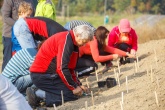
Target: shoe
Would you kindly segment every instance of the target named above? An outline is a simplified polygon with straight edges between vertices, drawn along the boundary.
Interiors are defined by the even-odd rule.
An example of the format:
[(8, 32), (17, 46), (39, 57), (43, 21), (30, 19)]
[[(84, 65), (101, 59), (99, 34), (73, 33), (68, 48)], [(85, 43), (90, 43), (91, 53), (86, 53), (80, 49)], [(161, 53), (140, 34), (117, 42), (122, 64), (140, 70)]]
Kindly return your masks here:
[(103, 74), (109, 70), (109, 68), (110, 70), (113, 65), (111, 61), (110, 63), (106, 64), (106, 65), (102, 71)]
[(125, 58), (125, 61), (122, 57), (120, 60), (120, 64), (123, 65), (125, 65), (127, 63), (133, 63), (134, 61), (134, 59), (130, 58)]
[(120, 59), (120, 65), (125, 65), (126, 63), (123, 57), (121, 58)]
[(29, 105), (34, 109), (36, 109), (36, 107), (40, 105), (40, 103), (41, 99), (37, 97), (35, 93), (37, 90), (37, 88), (29, 87), (28, 87), (26, 91), (26, 93), (28, 100)]

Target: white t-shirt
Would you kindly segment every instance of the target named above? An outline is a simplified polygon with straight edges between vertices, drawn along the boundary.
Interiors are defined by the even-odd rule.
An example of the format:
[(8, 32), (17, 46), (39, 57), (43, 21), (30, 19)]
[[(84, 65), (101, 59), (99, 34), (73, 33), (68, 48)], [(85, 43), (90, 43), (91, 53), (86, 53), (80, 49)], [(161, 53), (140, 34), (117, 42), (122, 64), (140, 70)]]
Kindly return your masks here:
[(29, 105), (25, 99), (22, 94), (19, 93), (19, 92), (13, 84), (5, 77), (0, 74), (0, 110), (32, 110), (32, 109)]

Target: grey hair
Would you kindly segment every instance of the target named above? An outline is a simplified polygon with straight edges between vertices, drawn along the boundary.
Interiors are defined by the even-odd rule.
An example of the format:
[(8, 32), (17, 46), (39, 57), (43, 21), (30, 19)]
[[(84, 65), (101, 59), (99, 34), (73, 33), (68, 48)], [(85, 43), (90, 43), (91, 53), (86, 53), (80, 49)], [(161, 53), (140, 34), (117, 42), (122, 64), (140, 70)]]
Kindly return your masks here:
[(80, 25), (78, 26), (74, 28), (73, 27), (73, 31), (77, 36), (78, 34), (78, 37), (82, 40), (86, 40), (91, 41), (93, 39), (94, 33), (92, 29), (92, 28), (87, 25)]

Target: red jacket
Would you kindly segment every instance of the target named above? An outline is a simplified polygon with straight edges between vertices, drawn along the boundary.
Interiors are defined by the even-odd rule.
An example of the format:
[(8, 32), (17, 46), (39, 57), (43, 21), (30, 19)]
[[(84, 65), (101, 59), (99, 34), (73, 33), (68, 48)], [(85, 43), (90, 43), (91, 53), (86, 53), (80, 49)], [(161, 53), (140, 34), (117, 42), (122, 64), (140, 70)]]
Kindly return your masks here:
[[(94, 37), (94, 39), (83, 46), (79, 47), (79, 57), (80, 57), (85, 54), (88, 55), (92, 55), (93, 58), (95, 62), (105, 62), (105, 61), (113, 59), (113, 56), (112, 55), (108, 55), (104, 56), (99, 55), (98, 43), (96, 37)], [(126, 56), (126, 52), (120, 50), (112, 47), (106, 46), (104, 50), (106, 52), (114, 54), (118, 54), (124, 56)]]
[[(116, 47), (115, 46), (119, 41), (120, 34), (118, 26), (117, 26), (113, 28), (109, 34), (108, 39), (108, 46), (112, 47)], [(127, 44), (131, 46), (131, 49), (133, 49), (137, 51), (138, 48), (137, 43), (137, 36), (135, 30), (131, 28), (131, 31), (129, 33), (129, 38), (128, 36), (129, 40), (127, 43)]]
[[(78, 57), (78, 47), (75, 41), (75, 37), (73, 33), (73, 31), (68, 32), (68, 31), (64, 32), (61, 32), (56, 34), (52, 36), (44, 42), (39, 50), (33, 63), (31, 67), (30, 68), (30, 72), (35, 73), (39, 73), (44, 74), (48, 72), (48, 71), (52, 71), (51, 69), (55, 70), (54, 71), (53, 73), (58, 74), (59, 76), (67, 87), (71, 90), (74, 90), (80, 83), (74, 71), (74, 69), (75, 69)], [(52, 67), (52, 63), (53, 61), (55, 65), (53, 66)]]
[(28, 17), (26, 18), (25, 19), (25, 20), (27, 24), (29, 29), (33, 36), (35, 40), (39, 40), (41, 41), (48, 38), (49, 37), (57, 33), (58, 32), (68, 31), (64, 28), (64, 27), (55, 21), (51, 19), (43, 17)]

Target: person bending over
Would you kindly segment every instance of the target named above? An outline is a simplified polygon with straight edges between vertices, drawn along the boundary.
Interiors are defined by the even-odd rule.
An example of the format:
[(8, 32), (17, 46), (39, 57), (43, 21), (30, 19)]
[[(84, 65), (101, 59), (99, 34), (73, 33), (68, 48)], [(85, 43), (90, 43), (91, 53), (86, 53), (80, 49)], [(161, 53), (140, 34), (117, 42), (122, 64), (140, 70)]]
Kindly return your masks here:
[(104, 74), (112, 65), (111, 60), (119, 58), (121, 56), (135, 57), (135, 56), (121, 50), (111, 47), (107, 46), (106, 41), (107, 35), (108, 37), (109, 32), (104, 26), (100, 26), (96, 29), (95, 34), (95, 35), (92, 41), (89, 42), (85, 45), (79, 48), (79, 57), (78, 62), (76, 68), (77, 72), (78, 70), (79, 76), (87, 75), (91, 75), (89, 74), (94, 71), (98, 66), (97, 67), (97, 62), (99, 62), (103, 65), (105, 65), (105, 67), (102, 71)]
[(37, 42), (35, 41), (41, 41), (45, 40), (51, 36), (59, 32), (68, 31), (65, 28), (58, 23), (51, 19), (43, 17), (27, 17), (25, 18), (21, 18), (18, 20), (16, 22), (13, 28), (13, 32), (16, 38), (17, 39), (20, 46), (18, 50), (16, 50), (16, 52), (21, 49), (30, 48), (36, 48), (37, 46)]
[(44, 42), (39, 50), (33, 63), (31, 67), (30, 66), (31, 77), (34, 84), (37, 88), (35, 88), (29, 87), (26, 92), (27, 94), (29, 104), (34, 108), (39, 105), (40, 100), (45, 100), (46, 104), (46, 106), (53, 106), (53, 104), (60, 105), (62, 101), (61, 95), (61, 91), (63, 91), (64, 102), (68, 101), (72, 101), (78, 99), (78, 96), (81, 96), (83, 91), (86, 92), (87, 88), (84, 86), (82, 86), (74, 70), (75, 69), (78, 57), (78, 47), (83, 45), (89, 41), (93, 40), (93, 32), (89, 26), (85, 25), (80, 25), (82, 26), (77, 26), (77, 27), (70, 31), (62, 32), (55, 34), (48, 39)]

